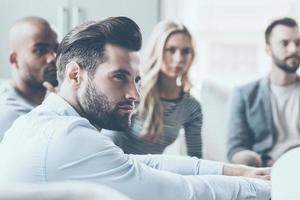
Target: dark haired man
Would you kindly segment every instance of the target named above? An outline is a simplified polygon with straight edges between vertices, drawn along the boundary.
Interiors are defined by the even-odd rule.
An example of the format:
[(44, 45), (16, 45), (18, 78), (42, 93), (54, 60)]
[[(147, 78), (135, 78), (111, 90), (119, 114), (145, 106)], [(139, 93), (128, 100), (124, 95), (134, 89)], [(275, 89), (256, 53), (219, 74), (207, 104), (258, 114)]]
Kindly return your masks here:
[(244, 166), (234, 166), (211, 161), (200, 160), (196, 158), (187, 158), (159, 156), (141, 156), (127, 155), (106, 136), (98, 132), (103, 128), (120, 130), (128, 128), (135, 103), (139, 98), (137, 87), (140, 80), (137, 69), (138, 59), (137, 51), (141, 48), (141, 34), (138, 26), (131, 19), (124, 17), (117, 17), (98, 22), (92, 22), (84, 24), (74, 29), (65, 36), (58, 49), (57, 59), (59, 88), (58, 94), (50, 94), (43, 103), (28, 114), (18, 119), (10, 129), (6, 132), (6, 136), (0, 146), (0, 184), (4, 185), (23, 182), (46, 182), (70, 180), (79, 180), (92, 182), (109, 186), (125, 194), (134, 199), (168, 199), (221, 199), (225, 200), (234, 199), (268, 199), (270, 195), (270, 190), (268, 182), (256, 179), (226, 176), (221, 174), (254, 177), (269, 179), (269, 169), (257, 169)]
[(56, 33), (51, 28), (47, 21), (38, 17), (25, 17), (16, 22), (10, 30), (9, 35), (9, 59), (12, 69), (12, 82), (7, 84), (0, 89), (0, 143), (4, 133), (20, 115), (27, 113), (42, 102), (46, 93), (46, 88), (42, 85), (45, 80), (53, 82), (52, 80), (56, 80), (55, 52), (58, 45)]
[(283, 18), (274, 21), (269, 25), (265, 32), (266, 50), (272, 61), (272, 67), (269, 76), (241, 87), (236, 90), (233, 96), (231, 115), (229, 122), (228, 157), (233, 163), (244, 164), (252, 166), (271, 166), (282, 154), (290, 149), (300, 145), (300, 84), (298, 76), (296, 72), (299, 67), (300, 61), (300, 35), (299, 28), (295, 20), (288, 18)]

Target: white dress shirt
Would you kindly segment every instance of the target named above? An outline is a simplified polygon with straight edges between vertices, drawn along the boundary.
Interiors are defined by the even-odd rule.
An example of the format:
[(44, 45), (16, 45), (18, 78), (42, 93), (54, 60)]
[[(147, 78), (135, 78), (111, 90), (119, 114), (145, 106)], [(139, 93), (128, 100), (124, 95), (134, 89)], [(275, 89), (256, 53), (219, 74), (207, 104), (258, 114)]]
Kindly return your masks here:
[(50, 94), (42, 104), (34, 109), (29, 113), (18, 118), (13, 125), (6, 133), (0, 147), (0, 184), (5, 185), (19, 183), (48, 182), (68, 180), (79, 180), (91, 182), (107, 186), (120, 191), (132, 199), (155, 200), (193, 199), (210, 200), (220, 199), (224, 200), (251, 199), (270, 199), (270, 187), (268, 182), (249, 178), (222, 176), (223, 164), (216, 162), (186, 157), (150, 156), (141, 156), (127, 155), (106, 136), (102, 134), (84, 118), (80, 117), (73, 107), (61, 97), (55, 94)]

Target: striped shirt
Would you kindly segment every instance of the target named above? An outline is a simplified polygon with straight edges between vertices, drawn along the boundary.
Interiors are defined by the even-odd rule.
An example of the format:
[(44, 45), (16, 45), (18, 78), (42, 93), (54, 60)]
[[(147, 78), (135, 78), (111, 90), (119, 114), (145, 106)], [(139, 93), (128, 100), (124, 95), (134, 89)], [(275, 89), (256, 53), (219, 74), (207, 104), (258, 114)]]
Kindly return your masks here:
[(132, 117), (132, 123), (130, 129), (124, 133), (115, 131), (102, 130), (104, 134), (112, 138), (116, 145), (123, 149), (124, 153), (141, 154), (161, 154), (167, 146), (171, 144), (175, 141), (178, 136), (180, 129), (184, 127), (184, 130), (188, 154), (190, 156), (202, 157), (202, 141), (201, 137), (202, 117), (202, 113), (200, 103), (192, 96), (188, 93), (186, 93), (180, 98), (175, 100), (171, 100), (161, 99), (161, 103), (164, 110), (164, 114), (163, 118), (164, 122), (163, 135), (159, 140), (152, 142), (141, 139), (141, 135), (143, 124), (143, 120), (137, 114)]

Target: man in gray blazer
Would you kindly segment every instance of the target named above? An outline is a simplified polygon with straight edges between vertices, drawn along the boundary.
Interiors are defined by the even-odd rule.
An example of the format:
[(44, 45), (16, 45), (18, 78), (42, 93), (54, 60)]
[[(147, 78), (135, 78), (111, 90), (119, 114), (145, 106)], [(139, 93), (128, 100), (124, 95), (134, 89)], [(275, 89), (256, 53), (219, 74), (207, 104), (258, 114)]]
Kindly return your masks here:
[(231, 162), (253, 166), (272, 166), (274, 161), (280, 157), (283, 153), (292, 148), (300, 145), (300, 87), (299, 79), (296, 71), (298, 70), (300, 62), (300, 32), (296, 21), (290, 18), (284, 18), (273, 21), (268, 27), (265, 32), (266, 50), (272, 61), (271, 71), (269, 76), (243, 86), (235, 90), (232, 100), (232, 104), (229, 123), (228, 136), (228, 157)]

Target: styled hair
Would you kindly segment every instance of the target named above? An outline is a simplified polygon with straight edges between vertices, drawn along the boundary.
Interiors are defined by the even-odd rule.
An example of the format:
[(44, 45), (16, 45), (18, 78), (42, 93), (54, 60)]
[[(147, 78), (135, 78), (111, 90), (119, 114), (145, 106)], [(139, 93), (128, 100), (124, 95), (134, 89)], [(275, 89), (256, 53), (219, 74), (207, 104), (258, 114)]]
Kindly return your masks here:
[(151, 34), (148, 42), (145, 48), (144, 56), (143, 56), (141, 64), (140, 71), (142, 79), (141, 86), (141, 100), (138, 109), (139, 114), (144, 120), (143, 130), (141, 134), (143, 138), (150, 141), (154, 141), (160, 139), (163, 133), (163, 110), (162, 106), (160, 102), (160, 98), (158, 86), (159, 82), (159, 77), (161, 73), (161, 67), (163, 64), (163, 59), (164, 49), (167, 41), (171, 35), (177, 33), (181, 33), (185, 34), (190, 38), (192, 46), (192, 61), (182, 76), (182, 86), (184, 92), (189, 92), (191, 86), (191, 82), (188, 76), (188, 71), (194, 59), (195, 51), (195, 46), (191, 35), (189, 31), (183, 24), (172, 21), (162, 21), (156, 25)]
[(285, 18), (282, 18), (275, 20), (270, 24), (268, 26), (265, 32), (265, 40), (266, 44), (269, 44), (270, 42), (270, 37), (273, 29), (278, 25), (282, 25), (293, 28), (298, 26), (297, 22), (293, 19), (288, 17), (283, 17)]
[(109, 43), (110, 44), (116, 45), (135, 51), (141, 50), (142, 38), (140, 30), (137, 24), (132, 20), (126, 17), (113, 17), (97, 22), (93, 21), (84, 23), (76, 27), (67, 34), (63, 39), (58, 48), (56, 66), (57, 64), (58, 78), (60, 84), (64, 79), (65, 68), (68, 63), (75, 61), (82, 69), (86, 70), (89, 76), (93, 77), (97, 65), (105, 61), (105, 45)]

